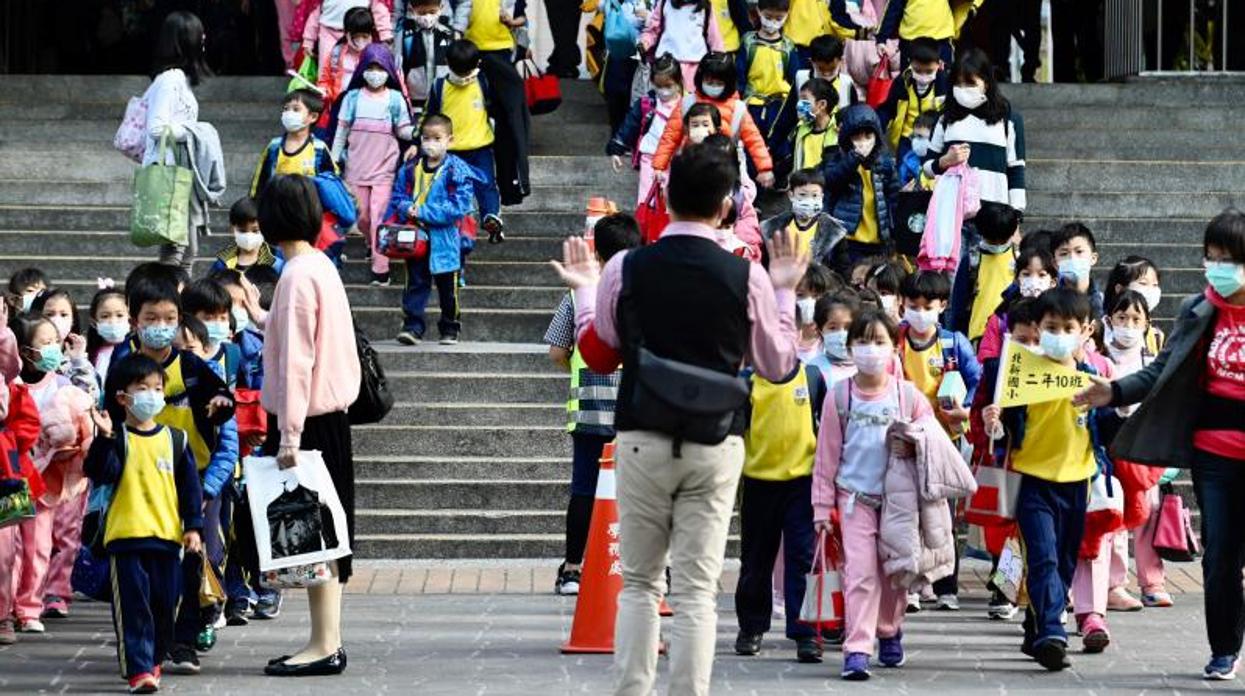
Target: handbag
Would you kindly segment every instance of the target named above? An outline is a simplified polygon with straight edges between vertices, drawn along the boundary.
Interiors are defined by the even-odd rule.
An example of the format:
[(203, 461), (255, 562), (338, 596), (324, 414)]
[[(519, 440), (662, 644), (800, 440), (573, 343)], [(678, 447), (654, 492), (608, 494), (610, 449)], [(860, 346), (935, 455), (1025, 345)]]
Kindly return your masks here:
[(381, 254), (388, 258), (396, 260), (421, 260), (427, 257), (429, 246), (429, 238), (426, 230), (416, 225), (403, 225), (388, 223), (380, 226), (377, 231), (377, 247)]
[(132, 96), (129, 100), (121, 123), (114, 136), (113, 144), (114, 148), (135, 162), (141, 162), (145, 151), (147, 134), (146, 125), (148, 105), (144, 97), (140, 96)]
[(666, 204), (665, 194), (659, 182), (654, 181), (645, 199), (636, 209), (635, 218), (641, 233), (642, 244), (646, 245), (654, 243), (658, 240), (668, 224), (670, 219)]
[(228, 598), (223, 590), (216, 572), (205, 553), (201, 554), (202, 562), (201, 579), (199, 593), (199, 606), (204, 608), (223, 604)]
[(1191, 513), (1185, 506), (1182, 498), (1174, 490), (1171, 484), (1160, 484), (1160, 507), (1153, 540), (1153, 548), (1161, 559), (1173, 562), (1189, 562), (1195, 560), (1201, 553), (1200, 543), (1192, 524)]
[(965, 513), (965, 519), (967, 523), (984, 527), (1004, 526), (1012, 523), (1015, 519), (1018, 495), (1022, 479), (1020, 474), (1008, 468), (980, 465), (975, 472), (977, 489), (967, 502)]
[(235, 415), (239, 440), (245, 443), (248, 439), (263, 438), (267, 433), (267, 415), (260, 402), (261, 390), (238, 388), (235, 391)]
[(880, 60), (869, 80), (867, 87), (866, 104), (875, 109), (885, 102), (889, 94), (893, 81), (890, 72), (889, 60)]
[(817, 537), (815, 553), (810, 573), (806, 575), (806, 585), (798, 619), (800, 623), (812, 625), (818, 629), (818, 634), (823, 629), (838, 629), (844, 625), (844, 598), (841, 575), (838, 569), (841, 553), (838, 549), (838, 542), (834, 534), (822, 531)]
[(1086, 511), (1084, 529), (1080, 551), (1080, 557), (1086, 559), (1097, 558), (1100, 552), (1103, 538), (1123, 528), (1123, 488), (1111, 471), (1104, 471), (1091, 481), (1089, 498)]
[(378, 355), (365, 334), (355, 326), (356, 347), (361, 369), (361, 383), (358, 397), (348, 410), (349, 421), (353, 425), (375, 424), (383, 420), (392, 408), (395, 400), (392, 392), (388, 389), (386, 377)]
[(675, 438), (675, 457), (683, 440), (708, 445), (717, 445), (726, 438), (739, 411), (749, 399), (750, 393), (746, 382), (737, 376), (661, 357), (640, 345), (635, 369), (636, 379), (630, 400), (631, 414), (641, 429), (660, 431)]
[(933, 191), (902, 191), (897, 194), (895, 201), (893, 239), (896, 251), (901, 254), (914, 258), (919, 254), (921, 239), (924, 233), (929, 202)]
[(333, 577), (326, 563), (319, 562), (310, 564), (299, 565), (275, 570), (263, 571), (260, 575), (260, 585), (268, 589), (300, 589), (318, 586), (328, 583)]
[(1013, 604), (1019, 603), (1024, 587), (1026, 568), (1023, 546), (1018, 536), (1014, 534), (1005, 541), (996, 568), (990, 579), (991, 583)]
[(532, 60), (526, 60), (521, 63), (520, 71), (524, 81), (524, 90), (529, 111), (531, 115), (541, 115), (553, 112), (559, 107), (562, 101), (562, 95), (559, 81), (556, 75), (542, 73)]
[(188, 238), (190, 198), (193, 193), (194, 175), (191, 169), (175, 164), (166, 164), (166, 155), (171, 137), (167, 131), (161, 137), (156, 161), (135, 171), (131, 216), (131, 241), (136, 246), (145, 247), (163, 244), (186, 245)]

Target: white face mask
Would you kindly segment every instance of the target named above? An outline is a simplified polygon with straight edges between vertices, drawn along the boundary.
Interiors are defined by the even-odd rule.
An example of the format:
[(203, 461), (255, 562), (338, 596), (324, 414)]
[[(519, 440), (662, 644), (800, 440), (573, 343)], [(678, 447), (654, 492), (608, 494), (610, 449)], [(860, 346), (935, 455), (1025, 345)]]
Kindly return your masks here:
[(447, 150), (447, 144), (439, 140), (421, 140), (421, 150), (427, 158), (435, 160), (440, 160), (445, 154)]
[(955, 86), (953, 89), (953, 96), (956, 102), (965, 108), (971, 110), (975, 109), (982, 105), (986, 102), (986, 95), (982, 88), (974, 86)]
[(694, 144), (698, 144), (714, 132), (712, 126), (695, 126), (688, 129), (688, 140)]
[(61, 341), (64, 341), (72, 329), (72, 318), (59, 316), (49, 318), (49, 320), (57, 330), (58, 336)]
[(910, 327), (919, 333), (925, 333), (937, 325), (938, 312), (935, 310), (920, 310), (913, 308), (905, 308), (904, 319)]
[(815, 298), (799, 298), (797, 301), (797, 318), (800, 325), (806, 325), (813, 322), (816, 302)]
[(235, 231), (234, 236), (235, 242), (240, 249), (244, 251), (253, 251), (259, 249), (264, 241), (262, 233), (256, 232), (252, 233)]
[(893, 314), (897, 304), (896, 296), (890, 295), (879, 295), (883, 310), (890, 314)]
[(416, 25), (423, 29), (428, 30), (434, 28), (437, 24), (439, 20), (439, 14), (420, 14), (413, 18)]
[(786, 20), (786, 17), (776, 20), (761, 16), (760, 21), (762, 29), (771, 33), (776, 33), (782, 30)]
[(917, 86), (921, 88), (927, 87), (935, 81), (937, 73), (921, 73), (913, 72), (912, 77), (913, 83)]
[(1137, 292), (1143, 296), (1151, 313), (1156, 310), (1162, 296), (1161, 288), (1157, 286), (1150, 286), (1135, 284), (1129, 284), (1128, 289)]
[(290, 110), (286, 110), (282, 112), (281, 121), (283, 128), (288, 132), (294, 132), (300, 130), (305, 127), (306, 123), (302, 114), (298, 112)]
[(715, 99), (721, 97), (725, 91), (725, 85), (717, 83), (703, 83), (702, 88), (702, 92), (708, 97)]
[(659, 101), (664, 102), (668, 102), (676, 98), (680, 95), (680, 91), (678, 87), (670, 86), (672, 87), (665, 87), (655, 88), (656, 95)]
[(386, 84), (388, 80), (388, 73), (383, 70), (366, 70), (363, 76), (367, 85), (373, 89), (378, 89)]
[(1125, 327), (1113, 328), (1108, 324), (1105, 331), (1108, 345), (1114, 347), (1118, 346), (1119, 349), (1128, 350), (1139, 346), (1144, 336), (1145, 332), (1143, 328)]
[(796, 218), (803, 220), (809, 220), (819, 215), (822, 211), (822, 200), (819, 198), (796, 198), (791, 201), (792, 211)]
[(911, 143), (912, 151), (919, 157), (925, 157), (928, 151), (930, 144), (929, 138), (924, 136), (912, 136)]
[(1051, 284), (1049, 280), (1034, 276), (1025, 276), (1019, 278), (1018, 287), (1022, 296), (1030, 298), (1037, 297), (1050, 288)]
[(891, 350), (883, 346), (865, 344), (852, 346), (851, 351), (853, 361), (859, 372), (869, 375), (879, 375), (884, 373), (891, 362), (893, 355)]
[(447, 80), (452, 84), (458, 86), (463, 86), (471, 83), (476, 77), (479, 71), (478, 68), (463, 77), (455, 73), (451, 72), (447, 75)]
[(847, 347), (847, 330), (840, 330), (836, 331), (824, 331), (822, 334), (824, 352), (831, 358), (835, 360), (842, 361), (849, 358)]
[(863, 158), (868, 158), (873, 151), (876, 145), (876, 135), (872, 133), (868, 133), (863, 137), (856, 137), (852, 139), (853, 149)]

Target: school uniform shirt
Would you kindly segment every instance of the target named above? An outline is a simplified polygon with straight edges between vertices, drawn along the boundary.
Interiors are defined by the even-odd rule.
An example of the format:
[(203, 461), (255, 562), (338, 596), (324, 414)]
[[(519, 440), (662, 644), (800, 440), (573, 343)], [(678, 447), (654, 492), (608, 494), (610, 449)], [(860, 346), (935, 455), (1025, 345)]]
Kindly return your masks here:
[[(657, 57), (668, 52), (677, 60), (684, 63), (698, 63), (711, 48), (706, 36), (711, 32), (707, 24), (710, 20), (696, 3), (689, 3), (681, 7), (675, 7), (666, 1), (660, 8), (663, 29), (654, 53)], [(691, 90), (689, 85), (684, 85), (685, 89)]]
[(862, 185), (862, 212), (857, 228), (850, 237), (853, 241), (864, 244), (880, 244), (880, 238), (877, 214), (875, 189), (871, 172), (861, 164), (857, 169)]
[(815, 218), (806, 226), (802, 227), (794, 217), (787, 227), (787, 233), (796, 235), (799, 247), (811, 255), (812, 250), (812, 244), (817, 233), (819, 219)]
[[(512, 49), (515, 45), (512, 33), (500, 20), (502, 5), (501, 0), (472, 0), (470, 16), (464, 38), (474, 43), (480, 51), (495, 51)], [(457, 128), (455, 134), (457, 139)]]
[(775, 384), (756, 375), (752, 377), (751, 400), (752, 413), (750, 426), (744, 437), (745, 447), (745, 459), (743, 474), (751, 478), (772, 481), (787, 481), (811, 475), (816, 447), (816, 436), (813, 429), (812, 408), (806, 370), (801, 364), (795, 372), (795, 377), (784, 384)]
[(950, 2), (946, 0), (892, 0), (886, 7), (877, 36), (878, 42), (895, 38), (897, 29), (897, 37), (904, 40), (911, 40), (921, 36), (939, 40), (954, 38), (956, 32), (955, 21)]
[(792, 86), (787, 77), (788, 70), (786, 64), (788, 57), (784, 48), (783, 36), (772, 40), (763, 38), (759, 34), (755, 36), (752, 52), (752, 59), (746, 69), (748, 104), (753, 105), (764, 105), (767, 100), (778, 97), (784, 98), (791, 92)]
[(815, 122), (801, 120), (795, 131), (794, 164), (793, 170), (798, 171), (805, 168), (819, 168), (822, 162), (824, 150), (828, 147), (837, 146), (838, 132), (834, 125), (833, 118), (830, 122), (824, 129), (818, 130)]
[(210, 366), (196, 357), (174, 349), (164, 365), (165, 377), (164, 393), (166, 402), (165, 408), (153, 419), (159, 424), (179, 429), (186, 433), (188, 446), (191, 450), (200, 470), (205, 470), (211, 461), (215, 442), (214, 434), (202, 432), (196, 422), (195, 414), (191, 404), (190, 389), (199, 377), (191, 373), (198, 371), (186, 367), (193, 362), (211, 371)]
[(465, 85), (456, 85), (447, 80), (442, 81), (440, 111), (453, 122), (454, 140), (449, 150), (456, 152), (474, 150), (491, 145), (494, 140), (494, 132), (487, 113), (483, 89), (478, 78)]
[(1056, 483), (1088, 480), (1097, 470), (1088, 423), (1089, 413), (1086, 409), (1074, 407), (1069, 397), (1059, 400), (1027, 405), (1026, 410), (1025, 437), (1019, 448), (1013, 449), (1011, 456), (1012, 469), (1020, 473)]
[(824, 34), (831, 34), (843, 39), (852, 38), (854, 33), (843, 29), (833, 22), (830, 14), (829, 3), (825, 0), (791, 0), (787, 21), (783, 28), (784, 35), (799, 47), (808, 47), (813, 39)]
[[(106, 548), (116, 542), (154, 539), (181, 547), (184, 528), (194, 528), (189, 519), (183, 524), (184, 511), (183, 502), (187, 496), (178, 492), (184, 487), (198, 489), (198, 478), (193, 456), (186, 447), (176, 452), (169, 427), (161, 425), (150, 431), (125, 429), (125, 461), (114, 464), (120, 469), (114, 495), (106, 519), (104, 541)], [(100, 445), (92, 447), (92, 453), (101, 456), (97, 449), (110, 451), (112, 460), (117, 458), (115, 439), (100, 438)]]
[(269, 180), (274, 176), (295, 174), (309, 177), (313, 177), (320, 173), (337, 173), (337, 168), (332, 158), (328, 145), (314, 136), (309, 136), (306, 142), (293, 152), (286, 152), (284, 142), (284, 136), (279, 136), (270, 142), (259, 162), (253, 177), (250, 193), (251, 197), (257, 197)]
[(977, 273), (977, 280), (968, 327), (968, 337), (973, 341), (984, 335), (987, 322), (1002, 301), (1001, 294), (1012, 282), (1015, 272), (1015, 257), (1011, 249), (1000, 253), (992, 253), (982, 250)]
[(929, 346), (919, 349), (913, 346), (913, 339), (905, 336), (901, 340), (900, 355), (904, 376), (925, 396), (932, 406), (937, 406), (937, 394), (944, 370), (943, 347), (936, 332)]
[(724, 52), (733, 53), (740, 48), (741, 36), (739, 29), (734, 22), (730, 10), (730, 0), (711, 0), (712, 9), (716, 16), (717, 23), (723, 46)]

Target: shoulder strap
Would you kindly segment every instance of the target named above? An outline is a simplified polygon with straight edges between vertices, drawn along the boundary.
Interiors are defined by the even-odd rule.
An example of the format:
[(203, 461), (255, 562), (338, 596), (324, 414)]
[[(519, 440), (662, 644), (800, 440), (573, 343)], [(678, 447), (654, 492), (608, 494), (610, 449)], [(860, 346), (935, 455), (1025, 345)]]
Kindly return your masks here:
[(820, 420), (826, 394), (825, 384), (819, 368), (808, 363), (805, 367), (805, 373), (811, 408), (814, 433), (819, 430)]
[(939, 328), (939, 335), (938, 339), (941, 345), (941, 350), (944, 367), (949, 363), (958, 365), (958, 357), (956, 353), (956, 345), (955, 334), (950, 330), (943, 328)]
[(746, 106), (742, 100), (736, 99), (734, 102), (731, 120), (731, 138), (737, 142), (743, 118), (746, 116), (747, 112)]
[(180, 457), (186, 448), (186, 436), (184, 432), (176, 428), (169, 426), (165, 426), (168, 430), (171, 441), (173, 454), (175, 458)]
[(232, 386), (236, 383), (237, 374), (241, 359), (241, 350), (235, 343), (225, 343), (225, 381), (227, 385)]
[(841, 431), (841, 437), (845, 442), (846, 436), (846, 432), (851, 409), (851, 377), (838, 381), (834, 386), (834, 393), (833, 397)]

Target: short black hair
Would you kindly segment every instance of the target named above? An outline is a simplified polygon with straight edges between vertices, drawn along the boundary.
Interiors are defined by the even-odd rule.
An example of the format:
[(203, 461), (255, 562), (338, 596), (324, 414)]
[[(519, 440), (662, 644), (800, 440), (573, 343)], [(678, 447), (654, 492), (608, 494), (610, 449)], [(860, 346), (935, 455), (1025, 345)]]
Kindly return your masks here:
[(883, 262), (874, 266), (869, 272), (866, 284), (872, 280), (874, 289), (880, 294), (884, 293), (898, 295), (900, 286), (903, 280), (908, 274), (901, 266), (892, 262)]
[(815, 168), (805, 168), (794, 172), (790, 175), (788, 183), (788, 188), (792, 190), (798, 187), (808, 185), (815, 185), (819, 187), (824, 191), (826, 187), (825, 179), (819, 170)]
[(1204, 253), (1212, 246), (1218, 247), (1228, 254), (1232, 260), (1238, 263), (1245, 263), (1245, 215), (1235, 207), (1228, 207), (1212, 219), (1205, 230), (1203, 243)]
[(1104, 290), (1104, 308), (1112, 305), (1117, 294), (1116, 285), (1121, 286), (1122, 290), (1127, 290), (1129, 285), (1143, 277), (1149, 271), (1153, 271), (1157, 280), (1162, 278), (1158, 265), (1148, 258), (1137, 255), (1129, 255), (1117, 263), (1108, 274)]
[(834, 308), (840, 306), (846, 308), (851, 316), (855, 317), (860, 311), (860, 297), (857, 293), (848, 289), (841, 289), (835, 292), (824, 295), (816, 301), (814, 312), (814, 324), (819, 327), (825, 324)]
[(179, 287), (188, 281), (188, 274), (180, 267), (152, 261), (139, 264), (132, 269), (125, 281), (125, 289), (127, 305), (132, 321), (138, 314), (136, 307), (141, 307), (141, 302), (136, 305), (134, 299), (137, 294), (143, 297), (171, 297), (179, 303)]
[(321, 114), (325, 107), (324, 97), (317, 91), (307, 88), (300, 88), (291, 91), (284, 95), (282, 102), (282, 106), (294, 103), (298, 103), (303, 105), (310, 114)]
[(442, 113), (432, 113), (425, 116), (420, 126), (420, 131), (421, 135), (428, 127), (441, 127), (449, 134), (453, 135), (453, 124), (452, 119)]
[(639, 246), (641, 241), (640, 229), (636, 220), (632, 215), (625, 213), (615, 213), (606, 216), (597, 221), (594, 226), (594, 242), (596, 251), (601, 257), (603, 261), (607, 261), (619, 252)]
[(111, 365), (108, 371), (105, 388), (108, 400), (111, 402), (115, 394), (154, 375), (158, 376), (163, 385), (166, 381), (166, 376), (163, 368), (157, 361), (139, 352), (132, 352), (121, 360)]
[(1051, 242), (1054, 232), (1047, 230), (1034, 230), (1023, 235), (1020, 244), (1020, 249), (1022, 252), (1029, 249), (1040, 249), (1053, 254), (1053, 248)]
[(202, 278), (192, 282), (185, 287), (181, 295), (181, 307), (184, 314), (192, 316), (199, 312), (215, 313), (231, 311), (232, 305), (232, 299), (225, 287), (217, 280), (210, 278)]
[(447, 65), (451, 71), (458, 75), (465, 75), (476, 69), (480, 62), (480, 52), (474, 43), (465, 39), (459, 39), (450, 44), (446, 54)]
[[(372, 14), (367, 7), (354, 7), (346, 12), (343, 19), (343, 28), (348, 41), (350, 35), (366, 33), (371, 34), (375, 33), (376, 29), (375, 22)], [(327, 58), (321, 58), (322, 61)]]
[(247, 280), (255, 286), (260, 292), (259, 301), (261, 309), (266, 310), (270, 308), (275, 288), (279, 279), (279, 275), (273, 266), (256, 264), (247, 269), (244, 274)]
[(939, 48), (939, 44), (936, 40), (929, 37), (917, 37), (909, 42), (908, 49), (909, 63), (938, 63), (941, 59), (941, 54)]
[(1105, 306), (1105, 315), (1110, 316), (1117, 312), (1136, 308), (1142, 313), (1148, 323), (1151, 319), (1151, 313), (1145, 297), (1135, 290), (1126, 289), (1113, 297), (1111, 303)]
[(195, 317), (191, 313), (185, 312), (180, 317), (179, 329), (185, 331), (196, 339), (205, 347), (209, 344), (209, 334), (205, 323)]
[(705, 102), (697, 102), (690, 107), (684, 115), (683, 120), (686, 129), (693, 118), (704, 116), (709, 116), (716, 132), (720, 130), (722, 125), (722, 120), (720, 112), (715, 105)]
[(262, 232), (266, 241), (274, 245), (284, 241), (301, 241), (312, 242), (318, 236), (324, 211), (315, 185), (311, 178), (300, 175), (278, 175), (268, 182), (259, 199), (259, 219)]
[(42, 283), (45, 287), (50, 284), (48, 277), (42, 270), (34, 267), (27, 267), (15, 271), (10, 277), (8, 285), (10, 293), (19, 294), (27, 287), (33, 284)]
[(1008, 204), (991, 201), (981, 201), (980, 209), (973, 221), (979, 234), (990, 244), (1001, 244), (1007, 242), (1016, 231), (1019, 225), (1019, 213)]
[(144, 306), (150, 304), (169, 302), (178, 307), (179, 315), (181, 310), (180, 299), (175, 286), (171, 286), (164, 282), (150, 279), (143, 279), (131, 285), (127, 282), (127, 303), (131, 321), (136, 321)]
[(808, 293), (820, 296), (841, 288), (843, 282), (829, 269), (820, 263), (810, 263), (806, 270), (797, 287), (805, 289)]
[(1039, 322), (1051, 315), (1064, 320), (1076, 320), (1086, 325), (1090, 320), (1092, 309), (1088, 295), (1080, 292), (1073, 288), (1061, 286), (1043, 292), (1037, 299), (1035, 314)]
[(667, 52), (657, 57), (653, 62), (651, 69), (650, 82), (658, 77), (666, 77), (672, 80), (682, 89), (684, 88), (681, 65), (671, 54)]
[(732, 138), (719, 132), (713, 132), (701, 142), (705, 146), (719, 150), (733, 159), (738, 159), (738, 150)]
[(758, 0), (757, 5), (758, 12), (764, 10), (776, 10), (784, 12), (788, 12), (790, 8), (790, 0)]
[(249, 196), (244, 196), (233, 203), (229, 212), (229, 221), (232, 226), (243, 226), (258, 220), (258, 208), (255, 199)]
[(844, 58), (844, 45), (843, 41), (833, 35), (825, 34), (812, 39), (809, 45), (810, 60), (818, 62), (827, 62)]
[(938, 111), (926, 111), (917, 116), (913, 124), (913, 129), (926, 129), (932, 134), (937, 124), (939, 117)]
[(1040, 248), (1028, 248), (1020, 251), (1015, 264), (1016, 275), (1022, 270), (1028, 268), (1035, 258), (1039, 260), (1044, 270), (1053, 278), (1058, 278), (1058, 271), (1057, 264), (1052, 254), (1048, 250)]
[(865, 308), (855, 315), (848, 333), (848, 346), (859, 339), (868, 339), (874, 336), (874, 327), (880, 325), (890, 338), (892, 343), (897, 344), (899, 339), (899, 327), (896, 321), (886, 312), (882, 310)]
[(1076, 238), (1084, 238), (1088, 243), (1092, 252), (1097, 252), (1096, 241), (1093, 234), (1089, 228), (1081, 222), (1077, 221), (1068, 223), (1062, 226), (1057, 232), (1053, 233), (1050, 242), (1050, 248), (1053, 253), (1062, 245)]
[(686, 146), (672, 161), (668, 179), (668, 206), (672, 212), (682, 218), (710, 219), (716, 217), (720, 212), (723, 200), (732, 193), (738, 180), (739, 172), (738, 162), (720, 150), (703, 144)]
[(710, 51), (702, 57), (694, 76), (694, 85), (697, 92), (704, 94), (703, 85), (705, 79), (711, 79), (723, 83), (725, 87), (720, 99), (726, 99), (737, 90), (737, 74), (735, 62), (728, 53)]
[(933, 271), (920, 271), (906, 276), (900, 284), (899, 295), (908, 300), (924, 299), (928, 301), (941, 300), (949, 300), (951, 292), (951, 282), (945, 273)]
[(799, 90), (802, 92), (807, 92), (812, 95), (814, 102), (819, 101), (825, 101), (828, 107), (828, 111), (833, 111), (839, 104), (839, 94), (833, 87), (829, 81), (817, 77), (813, 77), (805, 81)]
[(1036, 324), (1040, 322), (1041, 316), (1037, 315), (1036, 311), (1037, 307), (1037, 298), (1020, 297), (1016, 299), (1009, 305), (1006, 317), (1008, 327), (1013, 327), (1022, 324)]

